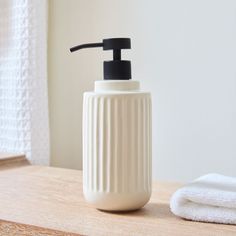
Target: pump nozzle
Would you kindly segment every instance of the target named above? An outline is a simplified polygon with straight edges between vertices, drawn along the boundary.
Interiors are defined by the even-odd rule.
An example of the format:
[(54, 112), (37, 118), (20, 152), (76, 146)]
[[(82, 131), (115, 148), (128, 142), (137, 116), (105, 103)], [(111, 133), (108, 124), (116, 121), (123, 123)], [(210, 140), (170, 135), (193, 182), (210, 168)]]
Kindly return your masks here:
[(73, 52), (81, 49), (88, 48), (99, 47), (103, 47), (103, 43), (87, 43), (89, 44), (84, 44), (80, 45), (70, 48), (70, 52)]
[(130, 38), (111, 38), (109, 39), (104, 39), (102, 43), (93, 43), (83, 44), (70, 48), (70, 51), (73, 52), (81, 49), (88, 48), (99, 47), (103, 47), (103, 50), (113, 50), (113, 61), (104, 61), (104, 79), (111, 80), (127, 80), (131, 79), (131, 65), (130, 61), (122, 60), (121, 59), (121, 49), (130, 49), (131, 47), (131, 43)]

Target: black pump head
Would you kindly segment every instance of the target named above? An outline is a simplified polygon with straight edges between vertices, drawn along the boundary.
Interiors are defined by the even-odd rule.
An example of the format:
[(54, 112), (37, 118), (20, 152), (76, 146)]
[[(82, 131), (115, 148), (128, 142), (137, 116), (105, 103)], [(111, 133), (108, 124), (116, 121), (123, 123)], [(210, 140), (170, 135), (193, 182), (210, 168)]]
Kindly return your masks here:
[(103, 50), (113, 50), (113, 60), (109, 61), (104, 61), (104, 79), (107, 80), (127, 80), (131, 79), (131, 62), (126, 60), (121, 60), (121, 49), (131, 49), (131, 42), (130, 38), (112, 38), (108, 39), (104, 39), (102, 43), (92, 43), (79, 45), (74, 47), (70, 48), (71, 53), (72, 52), (85, 48), (99, 47), (103, 47)]

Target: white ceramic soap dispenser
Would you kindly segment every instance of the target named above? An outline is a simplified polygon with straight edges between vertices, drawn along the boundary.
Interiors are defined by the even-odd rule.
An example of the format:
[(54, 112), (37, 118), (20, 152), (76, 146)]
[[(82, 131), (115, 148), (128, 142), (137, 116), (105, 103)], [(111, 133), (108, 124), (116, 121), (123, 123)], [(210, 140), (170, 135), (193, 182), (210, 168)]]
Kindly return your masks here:
[(71, 48), (72, 52), (83, 48), (94, 47), (103, 47), (103, 50), (113, 50), (113, 60), (104, 62), (104, 81), (95, 81), (95, 87), (94, 91), (84, 93), (83, 108), (83, 191), (86, 200), (99, 209), (110, 211), (124, 211), (138, 209), (145, 205), (150, 200), (152, 180), (151, 172), (151, 98), (149, 92), (140, 91), (139, 81), (131, 81), (131, 61), (121, 60), (121, 49), (131, 49), (130, 38), (112, 38), (110, 39), (104, 39), (102, 43), (88, 44), (81, 45)]

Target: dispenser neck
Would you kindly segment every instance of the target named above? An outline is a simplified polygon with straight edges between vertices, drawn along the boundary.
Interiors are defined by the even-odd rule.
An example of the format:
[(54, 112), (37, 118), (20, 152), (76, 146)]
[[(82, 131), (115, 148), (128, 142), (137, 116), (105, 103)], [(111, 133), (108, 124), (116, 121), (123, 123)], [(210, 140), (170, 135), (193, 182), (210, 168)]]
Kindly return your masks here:
[(136, 91), (140, 89), (140, 86), (139, 81), (127, 80), (128, 81), (122, 80), (108, 80), (104, 81), (95, 81), (95, 92), (118, 92), (125, 91)]

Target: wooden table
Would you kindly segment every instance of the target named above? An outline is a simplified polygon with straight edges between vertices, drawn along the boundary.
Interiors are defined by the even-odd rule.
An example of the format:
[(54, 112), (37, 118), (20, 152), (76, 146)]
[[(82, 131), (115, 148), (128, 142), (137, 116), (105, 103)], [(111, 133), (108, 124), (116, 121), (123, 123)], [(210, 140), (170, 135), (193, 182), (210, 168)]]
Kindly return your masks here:
[(153, 192), (151, 200), (145, 207), (138, 211), (115, 214), (100, 211), (91, 207), (84, 201), (82, 193), (82, 171), (50, 167), (32, 166), (20, 156), (16, 166), (0, 156), (0, 235), (63, 235), (150, 235), (166, 236), (173, 235), (179, 236), (192, 235), (200, 235), (198, 236), (210, 235), (214, 236), (221, 235), (236, 235), (236, 226), (194, 222), (188, 221), (176, 217), (169, 211), (169, 201), (171, 194), (181, 185), (172, 183), (155, 182), (153, 185)]

